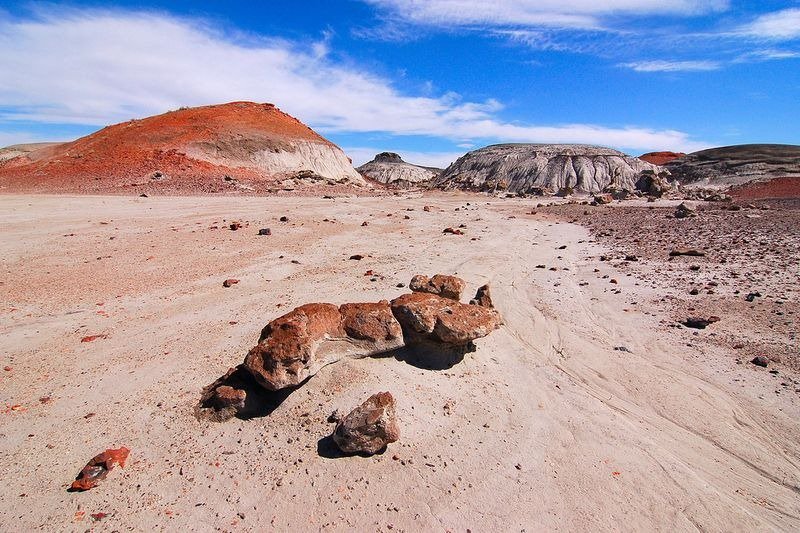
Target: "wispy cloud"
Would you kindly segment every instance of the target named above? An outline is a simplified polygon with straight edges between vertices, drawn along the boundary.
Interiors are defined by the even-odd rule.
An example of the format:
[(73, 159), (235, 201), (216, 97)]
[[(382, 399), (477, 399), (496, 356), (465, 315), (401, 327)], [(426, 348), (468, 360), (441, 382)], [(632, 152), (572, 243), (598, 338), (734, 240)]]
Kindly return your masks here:
[(14, 121), (103, 125), (158, 113), (186, 105), (199, 105), (237, 100), (269, 101), (324, 132), (380, 132), (396, 135), (422, 135), (462, 142), (573, 142), (608, 145), (625, 150), (639, 150), (665, 146), (688, 151), (704, 145), (683, 132), (634, 126), (618, 128), (589, 124), (545, 125), (510, 123), (499, 118), (502, 103), (491, 99), (481, 102), (465, 101), (456, 93), (423, 96), (401, 92), (389, 81), (351, 64), (341, 65), (330, 58), (331, 36), (326, 34), (319, 43), (296, 43), (250, 35), (224, 33), (211, 23), (144, 12), (83, 10), (51, 10), (32, 19), (0, 19), (0, 48), (14, 52), (0, 54), (0, 100), (4, 105), (0, 128), (10, 129)]
[(601, 2), (586, 0), (495, 0), (489, 7), (484, 0), (364, 0), (369, 3), (411, 23), (443, 27), (471, 26), (524, 28), (529, 27), (595, 29), (603, 27), (603, 16), (662, 14), (695, 15), (727, 9), (729, 0), (608, 0)]
[(739, 31), (743, 34), (764, 39), (780, 41), (798, 39), (800, 39), (800, 8), (792, 8), (765, 14), (760, 16), (750, 23), (741, 27)]
[(720, 69), (722, 65), (716, 61), (698, 60), (688, 61), (649, 60), (651, 61), (643, 61), (624, 63), (620, 64), (619, 66), (631, 69), (638, 72), (684, 72), (711, 71)]

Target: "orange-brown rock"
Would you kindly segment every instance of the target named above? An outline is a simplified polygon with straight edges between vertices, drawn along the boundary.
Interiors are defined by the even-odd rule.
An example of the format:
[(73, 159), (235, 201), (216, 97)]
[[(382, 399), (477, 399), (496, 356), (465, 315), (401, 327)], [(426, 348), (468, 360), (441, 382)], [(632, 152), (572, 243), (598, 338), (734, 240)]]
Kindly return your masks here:
[(364, 349), (363, 356), (372, 355), (376, 353), (384, 352), (401, 347), (403, 343), (402, 329), (392, 313), (388, 301), (382, 300), (377, 303), (353, 303), (345, 304), (339, 307), (344, 331), (348, 337), (354, 340), (354, 344), (360, 344)]
[(262, 386), (270, 390), (277, 390), (290, 386), (298, 385), (326, 365), (341, 358), (337, 351), (322, 348), (325, 341), (343, 338), (345, 335), (341, 325), (341, 316), (336, 305), (324, 303), (313, 303), (301, 306), (269, 323), (262, 331), (259, 344), (250, 350), (244, 361), (244, 366)]
[(423, 275), (415, 275), (410, 282), (409, 287), (412, 291), (428, 293), (438, 295), (458, 301), (460, 299), (466, 283), (460, 278), (453, 276), (438, 274), (430, 278)]
[(69, 488), (70, 491), (84, 491), (93, 488), (107, 476), (108, 472), (117, 465), (124, 467), (125, 463), (130, 452), (125, 446), (118, 449), (108, 449), (92, 458), (81, 471)]
[(271, 322), (264, 328), (258, 345), (251, 349), (243, 364), (260, 385), (270, 390), (275, 390), (298, 385), (327, 365), (346, 357), (362, 358), (394, 349), (403, 345), (402, 331), (392, 314), (387, 301), (371, 304), (344, 304), (341, 309), (332, 304), (324, 303), (305, 304)]
[(347, 415), (344, 419), (338, 423), (334, 432), (332, 438), (341, 451), (348, 453), (359, 453), (371, 455), (383, 450), (389, 443), (396, 442), (399, 438), (400, 434), (395, 411), (395, 400), (389, 392), (382, 392), (373, 395)]
[(436, 295), (427, 293), (416, 292), (398, 297), (391, 302), (392, 311), (403, 329), (403, 333), (407, 343), (431, 341), (457, 346), (464, 346), (476, 339), (488, 335), (501, 324), (501, 317), (495, 309), (478, 305), (469, 305)]

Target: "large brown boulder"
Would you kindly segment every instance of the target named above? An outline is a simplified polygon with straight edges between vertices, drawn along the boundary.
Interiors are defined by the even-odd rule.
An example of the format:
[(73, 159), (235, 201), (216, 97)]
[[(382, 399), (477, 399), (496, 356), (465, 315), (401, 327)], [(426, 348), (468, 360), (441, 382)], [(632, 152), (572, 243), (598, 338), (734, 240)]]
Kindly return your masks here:
[[(392, 313), (388, 301), (383, 300), (377, 303), (355, 303), (343, 304), (339, 309), (342, 319), (342, 326), (346, 334), (354, 345), (362, 348), (361, 357), (392, 350), (403, 346), (402, 329)], [(354, 357), (358, 355), (350, 354)]]
[(392, 312), (402, 327), (406, 343), (432, 341), (455, 346), (466, 346), (472, 341), (487, 335), (500, 326), (501, 320), (499, 313), (493, 308), (480, 305), (468, 305), (433, 294), (417, 292), (400, 296), (391, 302)]
[(332, 438), (341, 451), (348, 453), (359, 453), (371, 455), (383, 450), (388, 444), (397, 441), (400, 435), (395, 412), (395, 402), (393, 396), (388, 392), (382, 392), (373, 395), (351, 412), (337, 424)]
[(409, 287), (412, 291), (428, 293), (459, 301), (462, 293), (465, 287), (465, 282), (460, 278), (453, 276), (438, 274), (430, 278), (423, 275), (415, 275), (410, 282)]
[(377, 303), (355, 304), (345, 304), (340, 308), (332, 304), (324, 303), (306, 304), (270, 322), (262, 331), (259, 344), (250, 350), (243, 364), (260, 385), (270, 390), (276, 390), (298, 385), (327, 365), (346, 357), (360, 358), (392, 350), (403, 345), (402, 330), (393, 317), (387, 301)]

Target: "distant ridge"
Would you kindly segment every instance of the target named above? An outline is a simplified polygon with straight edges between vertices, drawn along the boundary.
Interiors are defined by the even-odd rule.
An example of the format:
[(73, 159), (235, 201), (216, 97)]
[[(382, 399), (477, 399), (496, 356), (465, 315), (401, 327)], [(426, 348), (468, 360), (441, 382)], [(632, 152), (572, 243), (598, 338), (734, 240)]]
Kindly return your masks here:
[(364, 176), (383, 184), (406, 188), (426, 185), (440, 173), (441, 169), (416, 165), (404, 161), (397, 153), (389, 152), (383, 152), (376, 155), (373, 160), (357, 168), (358, 172)]

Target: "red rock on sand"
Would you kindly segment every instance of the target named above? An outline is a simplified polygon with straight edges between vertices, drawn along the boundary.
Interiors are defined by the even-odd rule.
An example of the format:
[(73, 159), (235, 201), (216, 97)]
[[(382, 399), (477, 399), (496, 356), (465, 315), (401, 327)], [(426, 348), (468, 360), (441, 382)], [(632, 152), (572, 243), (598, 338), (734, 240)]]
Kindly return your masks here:
[(432, 341), (453, 346), (465, 346), (475, 339), (483, 337), (499, 327), (502, 322), (500, 315), (495, 309), (478, 305), (463, 304), (456, 301), (431, 294), (417, 292), (400, 296), (391, 302), (392, 312), (400, 323), (407, 343), (418, 341)]
[(125, 446), (118, 449), (108, 449), (91, 459), (78, 475), (76, 479), (70, 486), (70, 491), (84, 491), (93, 488), (107, 476), (108, 472), (114, 468), (117, 464), (123, 468), (130, 452)]
[(244, 366), (253, 376), (260, 385), (271, 391), (298, 385), (327, 365), (346, 357), (360, 358), (385, 352), (403, 346), (402, 330), (395, 321), (387, 301), (375, 303), (345, 304), (340, 308), (332, 304), (324, 303), (306, 304), (272, 321), (264, 328), (258, 345), (251, 349), (244, 361)]
[(95, 335), (91, 335), (83, 337), (80, 342), (83, 343), (91, 342), (98, 339), (104, 339), (108, 337), (104, 334), (99, 334)]
[(439, 295), (444, 297), (458, 301), (460, 299), (466, 283), (461, 279), (457, 277), (448, 275), (436, 274), (432, 278), (422, 275), (415, 275), (411, 280), (408, 287), (414, 292), (422, 292)]

